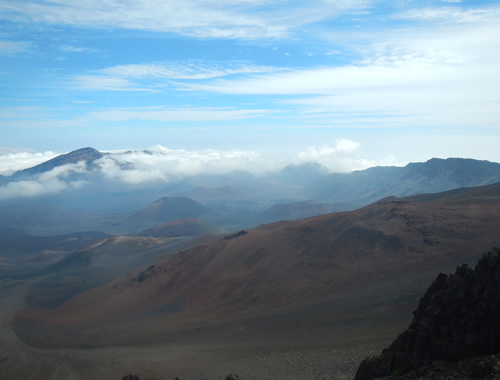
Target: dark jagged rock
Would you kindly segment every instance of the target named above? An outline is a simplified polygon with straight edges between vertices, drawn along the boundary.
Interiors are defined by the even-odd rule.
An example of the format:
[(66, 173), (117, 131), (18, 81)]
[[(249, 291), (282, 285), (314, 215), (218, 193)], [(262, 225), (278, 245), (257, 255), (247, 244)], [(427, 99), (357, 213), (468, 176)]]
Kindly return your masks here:
[(140, 377), (136, 375), (127, 375), (123, 377), (122, 376), (122, 380), (140, 380)]
[(500, 379), (500, 354), (495, 355), (477, 356), (472, 358), (464, 359), (458, 362), (453, 363), (449, 363), (442, 361), (437, 361), (411, 372), (401, 375), (394, 375), (387, 378), (393, 380), (429, 380), (433, 379), (438, 380), (450, 380), (479, 379), (495, 380)]
[(235, 374), (230, 374), (224, 379), (227, 380), (240, 380), (239, 376)]
[[(480, 260), (474, 269), (464, 265), (457, 267), (455, 274), (451, 275), (440, 274), (421, 299), (410, 326), (379, 356), (364, 360), (358, 369), (355, 380), (364, 380), (402, 374), (430, 365), (434, 362), (439, 361), (454, 363), (466, 358), (500, 353), (500, 250), (495, 248)], [(485, 367), (477, 366), (476, 375), (480, 376)]]
[(223, 239), (224, 240), (230, 240), (247, 234), (247, 231), (243, 230), (242, 230), (233, 234), (225, 236)]

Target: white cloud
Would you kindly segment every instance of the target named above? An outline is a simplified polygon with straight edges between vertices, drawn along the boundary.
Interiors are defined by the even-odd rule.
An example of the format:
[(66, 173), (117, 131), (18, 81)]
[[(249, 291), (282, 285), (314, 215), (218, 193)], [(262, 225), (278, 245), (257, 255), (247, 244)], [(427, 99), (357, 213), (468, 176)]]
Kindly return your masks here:
[(447, 24), (460, 23), (482, 23), (499, 22), (500, 9), (497, 5), (492, 7), (488, 7), (468, 9), (463, 9), (455, 7), (429, 8), (412, 9), (396, 16), (397, 18), (410, 19), (425, 21), (430, 21), (432, 20), (442, 22)]
[(86, 180), (78, 179), (67, 179), (71, 174), (82, 174), (86, 173), (86, 167), (84, 161), (77, 164), (70, 164), (57, 167), (52, 170), (33, 177), (33, 179), (27, 180), (22, 180), (10, 182), (3, 186), (0, 186), (0, 200), (22, 197), (31, 197), (55, 194), (63, 191), (77, 189), (87, 184)]
[(310, 146), (305, 150), (298, 153), (298, 162), (318, 162), (327, 167), (332, 171), (337, 172), (348, 172), (354, 170), (364, 169), (375, 165), (375, 162), (364, 159), (357, 158), (356, 152), (360, 146), (360, 143), (349, 139), (341, 138), (342, 139), (337, 139), (334, 146), (324, 144), (317, 146)]
[(75, 78), (71, 84), (71, 86), (76, 88), (88, 90), (120, 91), (134, 91), (157, 92), (158, 90), (147, 88), (142, 87), (124, 78), (106, 76), (98, 75), (82, 75)]
[(17, 54), (20, 53), (28, 51), (31, 46), (32, 45), (28, 42), (20, 41), (1, 41), (0, 39), (0, 55), (8, 56), (12, 56)]
[(56, 167), (49, 171), (42, 173), (38, 177), (41, 182), (45, 182), (56, 179), (62, 178), (66, 178), (71, 175), (76, 174), (83, 174), (87, 173), (86, 162), (82, 161), (74, 164), (68, 164)]
[(315, 0), (307, 3), (288, 1), (273, 2), (257, 1), (236, 1), (230, 2), (223, 0), (172, 0), (164, 2), (153, 0), (136, 0), (124, 2), (117, 0), (85, 0), (69, 3), (61, 0), (45, 2), (39, 0), (25, 1), (4, 0), (0, 5), (0, 16), (11, 20), (35, 23), (75, 25), (81, 27), (115, 27), (133, 29), (172, 32), (191, 36), (207, 38), (236, 38), (240, 39), (281, 38), (288, 36), (291, 29), (340, 13), (354, 11), (365, 8), (371, 1), (348, 0), (338, 1)]
[(280, 68), (264, 66), (241, 62), (229, 62), (218, 64), (199, 61), (185, 61), (181, 62), (151, 63), (138, 64), (120, 65), (107, 68), (98, 71), (99, 73), (115, 77), (138, 78), (154, 78), (177, 79), (187, 79), (194, 80), (207, 79), (237, 74), (247, 74), (283, 71), (285, 68)]
[[(266, 156), (256, 151), (244, 150), (217, 150), (213, 149), (197, 150), (172, 149), (157, 145), (145, 150), (110, 151), (102, 158), (95, 162), (91, 172), (84, 162), (60, 166), (29, 179), (14, 181), (0, 187), (0, 200), (22, 197), (32, 197), (55, 194), (80, 188), (101, 175), (109, 180), (132, 186), (149, 186), (153, 183), (167, 183), (199, 175), (225, 174), (235, 170), (246, 170), (257, 175), (282, 169), (291, 162), (298, 163), (316, 161), (326, 166), (333, 171), (343, 172), (375, 166), (377, 162), (359, 157), (360, 143), (349, 139), (340, 138), (332, 145), (311, 146), (293, 156)], [(24, 156), (19, 155), (18, 158), (22, 161)]]
[(66, 182), (56, 178), (45, 181), (30, 180), (11, 182), (4, 186), (0, 186), (0, 200), (12, 199), (13, 198), (32, 197), (55, 194), (63, 191), (76, 189), (85, 185), (86, 181), (78, 181)]
[(98, 51), (96, 50), (91, 48), (83, 47), (77, 47), (70, 45), (62, 45), (61, 47), (60, 45), (60, 50), (66, 52), (85, 53), (94, 53)]
[(54, 152), (48, 151), (43, 153), (21, 152), (15, 151), (13, 152), (8, 149), (0, 149), (0, 171), (0, 175), (8, 175), (12, 174), (17, 171), (32, 167), (49, 160), (57, 156)]
[(106, 121), (111, 122), (132, 120), (169, 121), (216, 121), (245, 119), (264, 115), (269, 113), (269, 110), (251, 109), (247, 109), (205, 108), (192, 108), (188, 107), (182, 108), (170, 108), (160, 106), (156, 107), (121, 109), (111, 109), (100, 111), (90, 112), (87, 117), (92, 120)]
[[(168, 87), (169, 80), (202, 80), (240, 74), (246, 74), (265, 73), (283, 71), (287, 69), (267, 66), (262, 66), (249, 63), (241, 62), (210, 63), (202, 61), (189, 61), (183, 62), (150, 63), (119, 65), (97, 70), (91, 75), (81, 75), (74, 77), (69, 85), (80, 89), (95, 90), (118, 91), (142, 91), (157, 92), (163, 88)], [(142, 84), (135, 83), (130, 79), (142, 80)], [(156, 83), (146, 82), (146, 80), (156, 80)]]
[(98, 162), (101, 168), (101, 172), (108, 178), (131, 184), (136, 184), (155, 181), (166, 182), (201, 174), (223, 174), (237, 169), (249, 170), (253, 172), (263, 172), (269, 170), (269, 165), (259, 153), (251, 151), (234, 150), (222, 151), (212, 149), (193, 151), (178, 149), (171, 149), (158, 145), (146, 151), (127, 151), (126, 153), (112, 152)]
[[(357, 62), (341, 66), (328, 66), (274, 73), (254, 74), (244, 78), (231, 79), (221, 78), (199, 83), (176, 82), (179, 89), (238, 95), (270, 95), (281, 96), (280, 103), (294, 105), (294, 110), (303, 112), (297, 118), (322, 118), (325, 123), (348, 126), (400, 127), (411, 126), (453, 126), (462, 127), (479, 126), (498, 129), (500, 94), (500, 77), (497, 72), (500, 62), (500, 8), (465, 11), (446, 8), (423, 11), (406, 12), (403, 17), (424, 19), (432, 17), (443, 19), (445, 24), (428, 28), (424, 25), (404, 28), (396, 32), (375, 32), (368, 40), (377, 41), (357, 49), (363, 55)], [(294, 95), (288, 99), (282, 96)]]

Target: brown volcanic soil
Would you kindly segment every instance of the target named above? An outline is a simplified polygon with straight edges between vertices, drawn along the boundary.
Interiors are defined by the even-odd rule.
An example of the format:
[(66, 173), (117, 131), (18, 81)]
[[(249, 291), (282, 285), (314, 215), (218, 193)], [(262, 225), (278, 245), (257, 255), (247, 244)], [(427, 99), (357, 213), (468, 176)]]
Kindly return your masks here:
[(197, 236), (205, 234), (219, 234), (225, 232), (222, 229), (197, 218), (185, 218), (166, 223), (151, 229), (145, 230), (135, 235), (140, 236), (167, 237), (175, 236)]
[(26, 309), (17, 313), (15, 331), (25, 342), (39, 347), (90, 352), (109, 351), (110, 355), (129, 354), (116, 360), (116, 370), (136, 370), (152, 378), (223, 378), (225, 371), (247, 374), (247, 378), (330, 378), (341, 373), (353, 374), (361, 358), (390, 341), (410, 321), (411, 313), (428, 284), (440, 271), (449, 272), (462, 262), (474, 262), (481, 253), (500, 243), (500, 207), (498, 186), (495, 196), (472, 196), (449, 202), (445, 199), (423, 203), (398, 200), (381, 202), (353, 212), (326, 215), (295, 222), (280, 222), (224, 237), (218, 241), (182, 252), (143, 270), (79, 294), (55, 309)]

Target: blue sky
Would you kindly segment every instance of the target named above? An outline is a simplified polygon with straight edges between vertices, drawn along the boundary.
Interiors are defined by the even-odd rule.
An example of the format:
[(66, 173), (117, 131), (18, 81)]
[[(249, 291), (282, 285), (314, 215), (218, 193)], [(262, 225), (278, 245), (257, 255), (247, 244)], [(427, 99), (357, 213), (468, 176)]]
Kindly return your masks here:
[(255, 156), (277, 164), (315, 160), (339, 172), (379, 165), (398, 165), (440, 157), (467, 157), (500, 162), (500, 1), (440, 0), (314, 0), (310, 1), (204, 0), (81, 0), (75, 3), (64, 0), (0, 0), (0, 174), (88, 145), (103, 151), (156, 147), (155, 151), (177, 152), (176, 157), (198, 157), (201, 163), (214, 155), (231, 161), (237, 153), (243, 168), (255, 168)]

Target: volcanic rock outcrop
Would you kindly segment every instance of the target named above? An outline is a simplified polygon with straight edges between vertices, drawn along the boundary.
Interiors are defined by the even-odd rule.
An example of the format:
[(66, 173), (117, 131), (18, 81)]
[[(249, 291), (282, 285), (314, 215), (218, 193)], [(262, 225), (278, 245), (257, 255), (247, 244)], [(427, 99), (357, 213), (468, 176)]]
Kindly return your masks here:
[[(363, 361), (357, 371), (355, 380), (365, 380), (405, 373), (439, 361), (454, 362), (467, 358), (498, 353), (500, 349), (500, 250), (495, 248), (480, 260), (474, 269), (464, 265), (458, 267), (453, 275), (440, 274), (421, 299), (410, 326), (380, 355)], [(485, 372), (482, 378), (490, 375)]]

